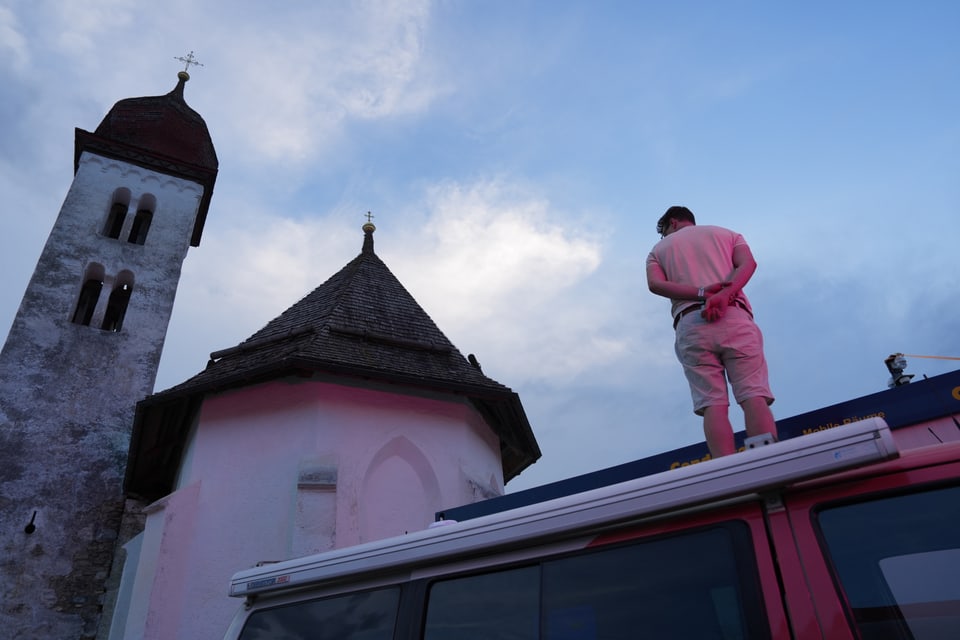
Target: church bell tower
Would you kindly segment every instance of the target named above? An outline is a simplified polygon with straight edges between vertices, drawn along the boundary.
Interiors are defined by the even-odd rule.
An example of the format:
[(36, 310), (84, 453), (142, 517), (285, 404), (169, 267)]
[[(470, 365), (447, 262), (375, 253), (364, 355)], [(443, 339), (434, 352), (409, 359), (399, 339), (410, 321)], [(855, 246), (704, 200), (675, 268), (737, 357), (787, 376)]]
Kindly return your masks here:
[(205, 121), (184, 101), (184, 86), (190, 75), (182, 70), (176, 87), (166, 95), (126, 99), (116, 103), (93, 133), (77, 128), (75, 136), (74, 178), (25, 293), (0, 356), (0, 628), (8, 638), (91, 638), (95, 635), (123, 509), (121, 488), (136, 403), (152, 392), (187, 248), (199, 245), (219, 163)]

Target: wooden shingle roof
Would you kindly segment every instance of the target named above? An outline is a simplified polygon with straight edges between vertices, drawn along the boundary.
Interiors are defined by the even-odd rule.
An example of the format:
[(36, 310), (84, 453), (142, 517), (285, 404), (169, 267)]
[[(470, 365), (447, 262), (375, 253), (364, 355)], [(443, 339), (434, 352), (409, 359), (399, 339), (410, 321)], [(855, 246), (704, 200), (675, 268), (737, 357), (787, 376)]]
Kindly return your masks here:
[(373, 225), (367, 224), (362, 252), (333, 276), (239, 345), (212, 354), (206, 369), (185, 382), (140, 401), (137, 408), (127, 474), (127, 491), (155, 499), (169, 492), (184, 443), (187, 432), (204, 395), (292, 375), (309, 376), (316, 374), (372, 381), (461, 396), (473, 404), (500, 439), (504, 481), (511, 479), (539, 458), (540, 450), (516, 392), (483, 374), (475, 359), (463, 356), (373, 251)]

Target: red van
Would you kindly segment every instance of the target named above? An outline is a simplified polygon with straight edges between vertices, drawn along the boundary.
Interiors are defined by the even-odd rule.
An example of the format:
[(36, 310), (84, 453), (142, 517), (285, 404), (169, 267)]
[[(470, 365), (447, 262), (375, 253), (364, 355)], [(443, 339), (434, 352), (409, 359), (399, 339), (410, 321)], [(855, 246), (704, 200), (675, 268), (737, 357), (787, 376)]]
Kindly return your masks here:
[(960, 639), (960, 441), (904, 449), (882, 418), (868, 418), (718, 459), (455, 522), (441, 520), (428, 530), (239, 572), (232, 579), (229, 594), (244, 601), (226, 636), (230, 639), (495, 640), (778, 639)]

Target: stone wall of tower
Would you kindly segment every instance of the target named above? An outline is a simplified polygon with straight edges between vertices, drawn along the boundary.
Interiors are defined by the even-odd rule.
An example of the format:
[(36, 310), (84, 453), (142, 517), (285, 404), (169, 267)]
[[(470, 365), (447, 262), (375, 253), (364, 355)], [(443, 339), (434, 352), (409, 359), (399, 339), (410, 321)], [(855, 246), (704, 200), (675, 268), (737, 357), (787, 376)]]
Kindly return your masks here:
[[(88, 638), (94, 635), (123, 511), (121, 488), (135, 403), (152, 391), (179, 280), (203, 192), (202, 185), (84, 151), (73, 182), (29, 284), (0, 356), (0, 628), (8, 638)], [(104, 328), (111, 292), (122, 283), (132, 288), (120, 330)], [(86, 324), (75, 321), (80, 292), (91, 273), (102, 280), (102, 288)], [(152, 218), (143, 245), (131, 240), (131, 228), (139, 208), (151, 208)], [(119, 194), (127, 207), (126, 219), (115, 239), (106, 230), (107, 220)]]

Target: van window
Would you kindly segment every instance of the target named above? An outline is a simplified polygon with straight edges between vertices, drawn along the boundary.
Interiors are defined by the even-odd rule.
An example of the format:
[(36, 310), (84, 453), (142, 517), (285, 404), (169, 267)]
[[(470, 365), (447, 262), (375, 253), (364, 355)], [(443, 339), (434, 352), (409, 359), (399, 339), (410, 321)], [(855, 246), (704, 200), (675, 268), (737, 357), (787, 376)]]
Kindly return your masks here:
[(960, 638), (960, 487), (947, 487), (822, 509), (816, 516), (828, 553), (851, 610), (851, 615), (864, 640)]
[(430, 588), (424, 640), (634, 640), (641, 637), (701, 640), (723, 640), (769, 638), (769, 625), (764, 611), (748, 527), (740, 522), (548, 560), (534, 566), (439, 581)]
[(378, 590), (359, 592), (312, 600), (256, 611), (250, 615), (238, 640), (306, 640), (316, 638), (339, 638), (355, 640), (392, 640), (398, 611), (399, 587), (390, 587)]
[(425, 640), (536, 640), (539, 636), (539, 566), (499, 571), (462, 578), (441, 581), (434, 584), (429, 593), (425, 631), (423, 636)]

